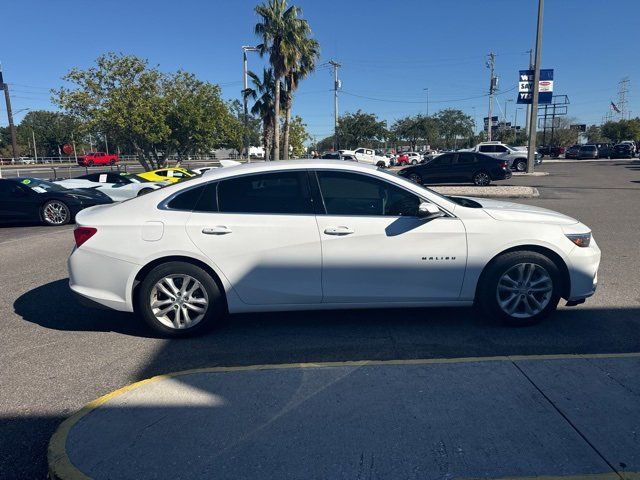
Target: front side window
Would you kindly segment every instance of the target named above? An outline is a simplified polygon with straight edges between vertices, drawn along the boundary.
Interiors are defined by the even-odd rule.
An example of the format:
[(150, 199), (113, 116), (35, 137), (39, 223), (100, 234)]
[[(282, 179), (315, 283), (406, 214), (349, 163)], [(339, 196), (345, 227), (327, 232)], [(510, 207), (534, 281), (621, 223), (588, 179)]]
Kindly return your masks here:
[(393, 184), (365, 175), (347, 172), (319, 171), (317, 173), (320, 188), (327, 214), (331, 215), (376, 216), (417, 216), (419, 205), (421, 201), (419, 197)]
[(250, 175), (220, 181), (218, 188), (218, 206), (220, 212), (229, 213), (286, 214), (313, 214), (313, 208), (309, 187), (307, 171), (286, 171), (282, 172)]
[(453, 157), (453, 155), (451, 154), (446, 154), (435, 158), (432, 163), (433, 165), (438, 166), (442, 166), (451, 165)]
[(508, 149), (505, 147), (501, 145), (496, 145), (495, 148), (495, 152), (500, 153), (504, 153), (508, 152)]

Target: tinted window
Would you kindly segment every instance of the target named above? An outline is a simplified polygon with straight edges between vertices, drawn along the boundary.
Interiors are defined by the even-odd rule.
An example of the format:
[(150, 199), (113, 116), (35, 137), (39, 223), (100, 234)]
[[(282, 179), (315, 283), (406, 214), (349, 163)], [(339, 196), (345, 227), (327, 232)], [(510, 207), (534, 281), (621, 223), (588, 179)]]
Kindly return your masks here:
[(488, 153), (493, 152), (495, 152), (494, 146), (492, 145), (482, 145), (479, 147), (479, 151), (482, 152)]
[(313, 213), (308, 181), (307, 173), (291, 171), (253, 175), (249, 175), (222, 181), (218, 187), (218, 203), (220, 212), (237, 213), (262, 213), (285, 214), (308, 214)]
[(444, 154), (446, 155), (441, 155), (435, 158), (431, 164), (440, 166), (441, 165), (451, 165), (453, 157), (453, 155), (451, 154)]
[(80, 179), (85, 179), (90, 181), (97, 182), (100, 174), (96, 173), (92, 173), (94, 174), (90, 174), (78, 177)]
[[(171, 200), (167, 204), (167, 208), (178, 210), (198, 210), (199, 202), (200, 199), (208, 185), (206, 184), (191, 188), (186, 190), (178, 194)], [(212, 196), (215, 202), (215, 188)]]
[(416, 216), (420, 202), (419, 197), (405, 190), (390, 183), (370, 177), (366, 175), (343, 172), (319, 171), (317, 174), (323, 199), (327, 214), (332, 215), (400, 216)]
[(494, 151), (497, 153), (504, 153), (508, 152), (508, 149), (505, 147), (501, 145), (495, 145), (494, 147)]
[(459, 155), (458, 153), (457, 163), (460, 164), (471, 164), (475, 162), (475, 155), (472, 153), (460, 153)]

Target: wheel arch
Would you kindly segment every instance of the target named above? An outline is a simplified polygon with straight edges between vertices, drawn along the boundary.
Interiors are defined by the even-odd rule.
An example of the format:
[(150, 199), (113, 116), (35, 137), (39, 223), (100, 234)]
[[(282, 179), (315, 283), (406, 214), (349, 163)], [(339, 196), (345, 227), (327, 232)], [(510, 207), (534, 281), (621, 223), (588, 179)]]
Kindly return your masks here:
[(569, 298), (571, 287), (571, 282), (568, 267), (564, 259), (556, 252), (548, 247), (532, 244), (524, 244), (511, 247), (498, 253), (484, 266), (476, 284), (474, 298), (477, 300), (480, 287), (489, 268), (498, 258), (508, 253), (520, 251), (530, 251), (542, 254), (550, 259), (558, 268), (560, 272), (562, 280), (562, 285), (561, 294), (562, 298)]
[(195, 258), (183, 255), (172, 255), (154, 259), (142, 267), (136, 274), (133, 282), (132, 291), (132, 299), (133, 305), (137, 305), (137, 296), (139, 292), (139, 286), (148, 273), (156, 267), (165, 263), (174, 262), (181, 262), (188, 263), (201, 268), (210, 275), (218, 287), (223, 299), (225, 308), (228, 312), (227, 292), (220, 277), (214, 269), (204, 262)]

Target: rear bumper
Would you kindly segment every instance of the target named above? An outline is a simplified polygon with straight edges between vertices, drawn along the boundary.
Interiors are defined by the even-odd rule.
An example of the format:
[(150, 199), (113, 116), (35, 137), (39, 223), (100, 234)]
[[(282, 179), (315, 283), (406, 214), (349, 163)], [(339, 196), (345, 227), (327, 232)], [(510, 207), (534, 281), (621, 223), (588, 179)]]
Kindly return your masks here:
[(133, 281), (140, 266), (135, 264), (93, 252), (87, 248), (75, 248), (68, 259), (69, 285), (73, 293), (77, 296), (83, 297), (83, 304), (94, 307), (97, 303), (101, 308), (105, 308), (128, 312), (133, 312), (132, 291)]

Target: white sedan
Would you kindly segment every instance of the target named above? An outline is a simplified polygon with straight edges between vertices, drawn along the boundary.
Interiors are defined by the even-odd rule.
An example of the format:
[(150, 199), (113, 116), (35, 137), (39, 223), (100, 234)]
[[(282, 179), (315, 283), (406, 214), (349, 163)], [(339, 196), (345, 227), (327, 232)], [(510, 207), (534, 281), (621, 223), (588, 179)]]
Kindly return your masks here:
[(568, 216), (541, 208), (482, 199), (445, 197), (383, 169), (352, 162), (315, 160), (247, 164), (215, 170), (118, 205), (92, 207), (77, 214), (76, 247), (68, 260), (70, 288), (88, 303), (136, 313), (162, 335), (175, 336), (196, 333), (211, 326), (228, 313), (320, 309), (479, 305), (488, 314), (516, 324), (529, 324), (548, 316), (563, 297), (573, 306), (595, 293), (600, 251), (587, 226)]
[(135, 175), (124, 175), (114, 172), (106, 173), (94, 173), (74, 178), (53, 182), (66, 188), (73, 189), (95, 189), (100, 191), (109, 196), (112, 200), (117, 202), (125, 200), (148, 193), (161, 187), (168, 183), (162, 182), (149, 182)]

